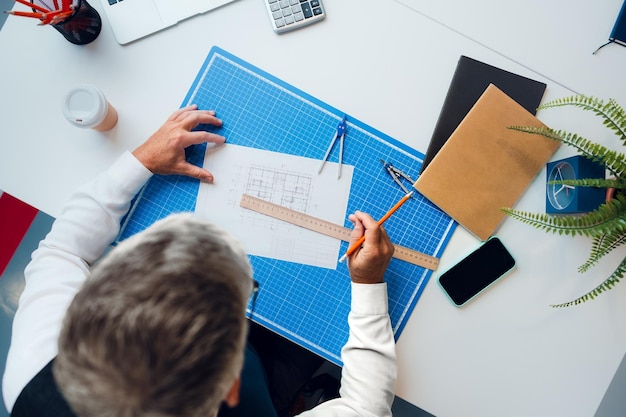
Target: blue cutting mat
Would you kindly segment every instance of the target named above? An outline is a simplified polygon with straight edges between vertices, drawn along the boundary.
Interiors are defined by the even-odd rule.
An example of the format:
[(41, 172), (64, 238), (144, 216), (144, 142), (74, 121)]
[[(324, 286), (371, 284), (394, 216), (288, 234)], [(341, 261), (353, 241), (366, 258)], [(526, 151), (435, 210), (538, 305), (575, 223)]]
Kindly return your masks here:
[[(343, 113), (219, 48), (213, 47), (181, 105), (196, 104), (202, 109), (213, 109), (223, 121), (222, 128), (200, 127), (223, 134), (230, 143), (289, 154), (322, 159), (332, 136)], [(350, 307), (350, 280), (346, 264), (340, 264), (333, 270), (259, 257), (250, 256), (260, 288), (252, 319), (329, 360), (341, 366), (340, 352), (348, 336), (347, 318)], [(389, 161), (416, 180), (423, 160), (423, 154), (395, 140), (348, 115), (343, 164), (355, 166), (348, 207), (348, 214), (360, 209), (380, 219), (404, 194), (382, 167), (381, 160)], [(452, 219), (421, 196), (409, 201), (384, 224), (394, 243), (440, 258), (456, 224)], [(197, 180), (179, 176), (154, 176), (140, 193), (124, 223), (120, 240), (139, 232), (172, 212), (193, 212), (199, 185)], [(423, 268), (394, 259), (389, 266), (385, 279), (388, 285), (390, 318), (397, 340), (432, 272)], [(202, 164), (205, 145), (198, 145), (188, 150), (188, 159), (197, 165)], [(328, 160), (336, 162), (339, 154), (336, 148)], [(341, 254), (347, 250), (347, 242), (341, 245)], [(345, 227), (352, 227), (346, 216)], [(331, 165), (324, 169), (336, 169)]]

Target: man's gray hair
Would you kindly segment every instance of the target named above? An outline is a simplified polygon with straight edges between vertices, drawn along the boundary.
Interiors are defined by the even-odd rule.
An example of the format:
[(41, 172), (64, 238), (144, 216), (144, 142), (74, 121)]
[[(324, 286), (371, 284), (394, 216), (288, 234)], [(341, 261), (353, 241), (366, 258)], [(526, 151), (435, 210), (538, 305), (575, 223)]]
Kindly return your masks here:
[(168, 217), (118, 245), (94, 268), (90, 277), (69, 307), (59, 341), (59, 353), (54, 365), (54, 376), (63, 394), (75, 412), (82, 417), (118, 417), (213, 416), (241, 371), (247, 331), (245, 311), (253, 286), (252, 270), (245, 252), (238, 242), (225, 232), (208, 222), (186, 215), (179, 214)]

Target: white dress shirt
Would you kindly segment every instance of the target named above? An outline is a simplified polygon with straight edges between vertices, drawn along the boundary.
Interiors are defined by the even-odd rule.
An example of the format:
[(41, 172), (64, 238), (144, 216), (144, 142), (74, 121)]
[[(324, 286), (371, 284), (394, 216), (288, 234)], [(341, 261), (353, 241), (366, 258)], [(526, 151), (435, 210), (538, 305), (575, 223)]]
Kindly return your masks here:
[[(5, 406), (10, 411), (21, 391), (36, 374), (57, 355), (57, 343), (66, 309), (90, 273), (90, 266), (100, 258), (119, 233), (121, 219), (127, 213), (132, 199), (152, 175), (130, 152), (125, 152), (110, 168), (82, 187), (74, 194), (47, 236), (39, 245), (25, 271), (25, 285), (13, 323), (11, 344), (2, 383)], [(343, 362), (341, 398), (326, 402), (301, 416), (391, 416), (390, 408), (394, 398), (393, 387), (396, 375), (395, 344), (388, 314), (387, 284), (352, 284), (351, 311), (349, 315), (350, 337), (342, 351)]]

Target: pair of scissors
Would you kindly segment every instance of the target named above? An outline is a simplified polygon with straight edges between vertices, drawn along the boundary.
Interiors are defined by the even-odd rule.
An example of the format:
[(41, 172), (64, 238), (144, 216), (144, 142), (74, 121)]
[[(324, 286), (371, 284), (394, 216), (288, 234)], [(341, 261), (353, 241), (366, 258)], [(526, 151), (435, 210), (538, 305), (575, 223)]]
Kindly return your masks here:
[(319, 174), (322, 170), (334, 146), (339, 138), (339, 149), (338, 172), (338, 180), (341, 176), (343, 153), (344, 141), (346, 129), (346, 115), (344, 115), (342, 119), (337, 126), (336, 131), (332, 139), (320, 166), (318, 173)]
[(392, 178), (395, 183), (408, 195), (409, 191), (402, 182), (401, 179), (403, 179), (411, 183), (411, 186), (415, 182), (410, 176), (401, 170), (395, 167), (391, 162), (387, 162), (381, 159), (380, 160), (384, 168), (387, 172)]

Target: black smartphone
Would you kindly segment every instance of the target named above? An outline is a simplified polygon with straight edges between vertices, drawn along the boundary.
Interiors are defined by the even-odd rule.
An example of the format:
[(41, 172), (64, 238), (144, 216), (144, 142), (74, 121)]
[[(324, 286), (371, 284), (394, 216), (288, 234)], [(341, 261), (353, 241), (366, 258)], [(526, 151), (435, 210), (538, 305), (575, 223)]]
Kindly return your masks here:
[(455, 305), (459, 307), (464, 305), (497, 280), (515, 267), (515, 260), (498, 237), (492, 237), (458, 263), (442, 274), (438, 280), (441, 287)]

